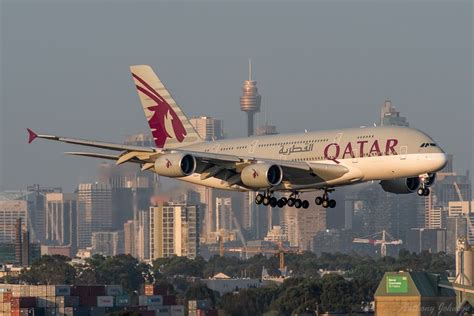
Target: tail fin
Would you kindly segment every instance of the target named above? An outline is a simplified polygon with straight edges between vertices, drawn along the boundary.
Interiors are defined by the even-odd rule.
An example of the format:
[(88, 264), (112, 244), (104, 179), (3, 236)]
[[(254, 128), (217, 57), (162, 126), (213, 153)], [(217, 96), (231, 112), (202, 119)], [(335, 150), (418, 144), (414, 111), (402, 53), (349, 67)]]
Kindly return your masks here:
[(137, 65), (130, 68), (135, 85), (150, 128), (156, 144), (157, 148), (175, 148), (201, 142), (202, 140), (189, 121), (156, 74), (149, 65)]

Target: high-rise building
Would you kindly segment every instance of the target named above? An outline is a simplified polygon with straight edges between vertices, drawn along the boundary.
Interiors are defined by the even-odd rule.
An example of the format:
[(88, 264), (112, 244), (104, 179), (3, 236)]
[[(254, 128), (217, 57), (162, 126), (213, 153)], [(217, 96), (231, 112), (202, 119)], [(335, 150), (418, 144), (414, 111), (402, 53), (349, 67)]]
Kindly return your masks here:
[(200, 235), (204, 242), (205, 243), (213, 239), (210, 234), (216, 230), (215, 223), (215, 189), (203, 186), (195, 186), (196, 192), (198, 192), (200, 196), (201, 214), (202, 219), (201, 222), (202, 223)]
[(93, 232), (99, 232), (110, 231), (112, 228), (112, 194), (110, 186), (106, 184), (93, 183), (87, 183), (83, 184), (80, 184), (77, 193), (77, 237), (78, 239), (77, 244), (78, 248), (85, 248), (91, 246), (91, 237)]
[(439, 174), (437, 180), (432, 188), (432, 192), (436, 197), (436, 206), (447, 207), (449, 202), (456, 201), (472, 201), (472, 186), (469, 173), (464, 174), (466, 175), (446, 174)]
[[(293, 207), (284, 207), (281, 225), (286, 235), (291, 246), (299, 247), (302, 250), (311, 250), (311, 244), (316, 234), (321, 231), (326, 230), (326, 210), (320, 206), (313, 205), (306, 209), (296, 209)], [(301, 195), (302, 199), (314, 200), (315, 193), (305, 193)]]
[(124, 254), (128, 254), (133, 256), (135, 252), (135, 238), (134, 221), (132, 220), (128, 220), (124, 225)]
[[(463, 217), (466, 219), (467, 227), (467, 239), (470, 244), (474, 244), (474, 201), (453, 201), (448, 203), (448, 216), (452, 218), (456, 218)], [(450, 244), (450, 248), (451, 247), (455, 246)]]
[(362, 228), (359, 233), (361, 236), (374, 234), (385, 230), (396, 239), (402, 239), (405, 245), (406, 232), (413, 228), (418, 228), (419, 223), (417, 222), (418, 214), (418, 204), (419, 196), (414, 194), (398, 195), (383, 191), (379, 184), (365, 184), (357, 194), (357, 202), (360, 206), (359, 212), (362, 218)]
[[(20, 229), (20, 240), (21, 238), (21, 230), (27, 227), (28, 219), (27, 202), (23, 200), (0, 200), (0, 243), (14, 243), (18, 236), (18, 229)], [(18, 228), (16, 224), (18, 219), (20, 219), (23, 226), (23, 228)]]
[(202, 139), (207, 141), (218, 140), (224, 138), (224, 133), (222, 120), (221, 120), (206, 116), (195, 116), (189, 120), (191, 124)]
[(150, 233), (150, 219), (149, 221), (150, 211), (139, 211), (135, 213), (133, 222), (134, 234), (134, 249), (133, 256), (141, 260), (145, 260), (149, 259), (150, 255), (149, 245)]
[(446, 252), (446, 230), (444, 229), (412, 228), (407, 232), (405, 246), (410, 252), (414, 252), (419, 253), (423, 251), (427, 251), (431, 253)]
[(59, 193), (46, 193), (45, 218), (45, 242), (50, 245), (64, 246), (69, 245), (73, 253), (76, 248), (77, 236), (77, 199), (75, 194)]
[(140, 210), (148, 210), (150, 204), (150, 200), (156, 188), (156, 182), (150, 172), (142, 172), (133, 165), (127, 164), (118, 166), (110, 163), (101, 163), (99, 166), (99, 183), (110, 185), (112, 197), (112, 226), (114, 230), (119, 230), (123, 228), (124, 223), (133, 218), (134, 213)]
[(425, 212), (425, 223), (424, 228), (428, 228), (432, 229), (439, 228), (444, 228), (446, 227), (446, 223), (447, 211), (445, 208), (441, 207), (432, 207)]
[(27, 187), (27, 191), (24, 197), (28, 204), (28, 210), (30, 222), (29, 224), (30, 226), (31, 239), (42, 242), (45, 240), (45, 208), (46, 202), (45, 195), (49, 193), (58, 193), (62, 192), (62, 189), (58, 187), (43, 187), (37, 184)]
[(272, 135), (276, 135), (279, 134), (275, 125), (272, 125), (267, 123), (258, 127), (257, 126), (256, 133), (254, 133), (258, 136)]
[(352, 249), (352, 243), (353, 235), (350, 230), (340, 229), (329, 229), (318, 232), (313, 239), (311, 245), (311, 251), (319, 255), (323, 253), (333, 253), (337, 252), (342, 253), (350, 253)]
[(120, 236), (119, 232), (115, 231), (116, 232), (93, 232), (91, 240), (92, 248), (92, 254), (101, 254), (105, 256), (114, 256), (122, 252), (120, 248)]
[(150, 259), (153, 260), (159, 258), (174, 256), (185, 256), (189, 258), (195, 258), (199, 253), (199, 215), (198, 206), (194, 205), (188, 205), (180, 203), (166, 203), (163, 205), (150, 207)]
[(467, 240), (468, 236), (468, 218), (464, 216), (448, 216), (446, 219), (446, 253), (449, 254), (454, 255), (456, 251), (456, 246), (458, 238), (463, 238)]
[(385, 100), (385, 101), (381, 109), (380, 124), (382, 126), (389, 126), (393, 125), (398, 126), (404, 126), (408, 127), (409, 125), (406, 118), (401, 116), (400, 115), (400, 114), (392, 104), (393, 103), (389, 100)]
[(223, 230), (229, 230), (229, 231), (233, 229), (233, 220), (232, 203), (232, 199), (228, 197), (229, 198), (221, 198), (217, 197), (216, 200), (216, 216), (215, 220), (216, 226), (216, 231)]

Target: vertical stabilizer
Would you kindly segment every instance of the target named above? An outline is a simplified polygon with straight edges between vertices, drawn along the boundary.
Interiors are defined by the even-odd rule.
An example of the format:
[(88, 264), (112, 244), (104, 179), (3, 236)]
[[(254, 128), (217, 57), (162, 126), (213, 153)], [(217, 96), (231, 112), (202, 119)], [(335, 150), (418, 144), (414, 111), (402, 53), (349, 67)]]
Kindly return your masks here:
[(132, 75), (143, 109), (154, 139), (155, 143), (158, 148), (175, 148), (190, 145), (196, 143), (203, 141), (190, 123), (188, 119), (174, 100), (159, 78), (149, 65), (137, 65), (130, 67)]

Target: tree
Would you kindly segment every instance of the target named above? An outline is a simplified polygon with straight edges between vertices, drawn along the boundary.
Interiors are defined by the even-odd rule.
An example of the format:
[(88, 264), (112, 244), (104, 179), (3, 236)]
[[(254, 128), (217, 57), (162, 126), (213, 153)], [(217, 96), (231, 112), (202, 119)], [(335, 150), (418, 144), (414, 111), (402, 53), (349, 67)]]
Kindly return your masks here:
[(32, 284), (73, 284), (75, 280), (75, 276), (76, 272), (74, 268), (70, 263), (70, 258), (64, 256), (56, 255), (48, 256), (50, 255), (46, 255), (33, 262), (29, 270), (23, 269), (20, 275), (20, 281)]
[(354, 306), (355, 300), (353, 294), (355, 289), (353, 285), (350, 281), (346, 281), (342, 276), (335, 274), (327, 274), (322, 279), (322, 283), (321, 304), (323, 311), (327, 312), (342, 313), (348, 313), (352, 311)]
[(202, 257), (198, 257), (195, 259), (190, 259), (186, 257), (173, 256), (173, 257), (164, 258), (160, 258), (153, 261), (153, 273), (156, 279), (160, 278), (162, 276), (166, 276), (170, 277), (177, 276), (183, 276), (202, 277), (204, 267), (206, 263)]
[(81, 271), (78, 273), (79, 277), (79, 282), (83, 284), (93, 281), (99, 284), (121, 284), (125, 291), (131, 293), (134, 291), (138, 291), (141, 286), (149, 276), (150, 274), (148, 265), (140, 262), (135, 258), (130, 255), (121, 254), (113, 257), (105, 257), (101, 255), (95, 255), (91, 258), (86, 260), (86, 264), (81, 267)]
[(185, 293), (185, 296), (186, 300), (203, 300), (207, 299), (211, 300), (213, 306), (216, 302), (216, 300), (219, 295), (218, 293), (208, 288), (205, 284), (199, 283), (194, 283), (196, 284), (191, 284), (187, 289)]

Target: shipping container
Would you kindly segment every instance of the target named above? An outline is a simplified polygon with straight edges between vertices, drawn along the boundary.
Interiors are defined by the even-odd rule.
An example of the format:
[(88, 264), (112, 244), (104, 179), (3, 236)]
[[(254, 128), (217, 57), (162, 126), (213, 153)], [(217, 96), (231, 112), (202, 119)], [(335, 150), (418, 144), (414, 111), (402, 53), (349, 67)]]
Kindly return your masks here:
[(170, 315), (173, 316), (184, 316), (185, 313), (185, 309), (183, 305), (173, 305), (175, 306), (170, 306)]
[(57, 296), (55, 299), (57, 309), (58, 308), (71, 307), (75, 307), (79, 306), (79, 297), (75, 296)]
[(41, 297), (47, 296), (47, 286), (45, 285), (37, 285), (35, 286), (30, 286), (30, 296)]
[(115, 297), (115, 305), (118, 306), (126, 306), (130, 305), (130, 297), (127, 295), (120, 295)]
[(174, 295), (164, 295), (163, 298), (163, 305), (169, 306), (170, 305), (177, 305), (176, 300), (176, 296)]
[(21, 308), (23, 309), (19, 309), (19, 315), (22, 316), (45, 316), (45, 310), (42, 308)]
[(91, 316), (105, 316), (105, 308), (103, 307), (94, 307), (90, 309), (89, 314)]
[(160, 295), (156, 295), (148, 296), (143, 295), (139, 296), (139, 305), (142, 306), (159, 306), (163, 305), (163, 297)]
[(106, 285), (105, 288), (105, 295), (108, 296), (116, 296), (121, 295), (123, 294), (123, 290), (121, 285)]
[(113, 307), (114, 305), (114, 297), (112, 296), (97, 296), (97, 306), (100, 307)]
[(54, 297), (57, 296), (70, 296), (71, 294), (71, 286), (67, 285), (51, 285), (47, 286), (47, 294), (46, 296)]
[(147, 295), (167, 295), (168, 293), (168, 289), (166, 285), (149, 284), (145, 284), (144, 289), (144, 294)]
[[(65, 307), (63, 311), (60, 310), (58, 316), (89, 316), (89, 309), (85, 307)], [(61, 313), (62, 311), (63, 315), (61, 315)]]
[(55, 308), (45, 308), (45, 316), (59, 316), (58, 313), (57, 309)]
[(11, 300), (11, 304), (12, 310), (14, 309), (29, 308), (36, 307), (36, 298), (34, 297), (13, 297)]
[(89, 296), (85, 296), (83, 297), (79, 297), (79, 305), (82, 306), (89, 307), (93, 307), (97, 306), (97, 297)]
[(12, 298), (12, 292), (3, 292), (1, 295), (2, 299), (1, 302), (4, 303), (10, 303), (10, 302)]
[(12, 309), (10, 313), (11, 316), (20, 316), (20, 309)]

